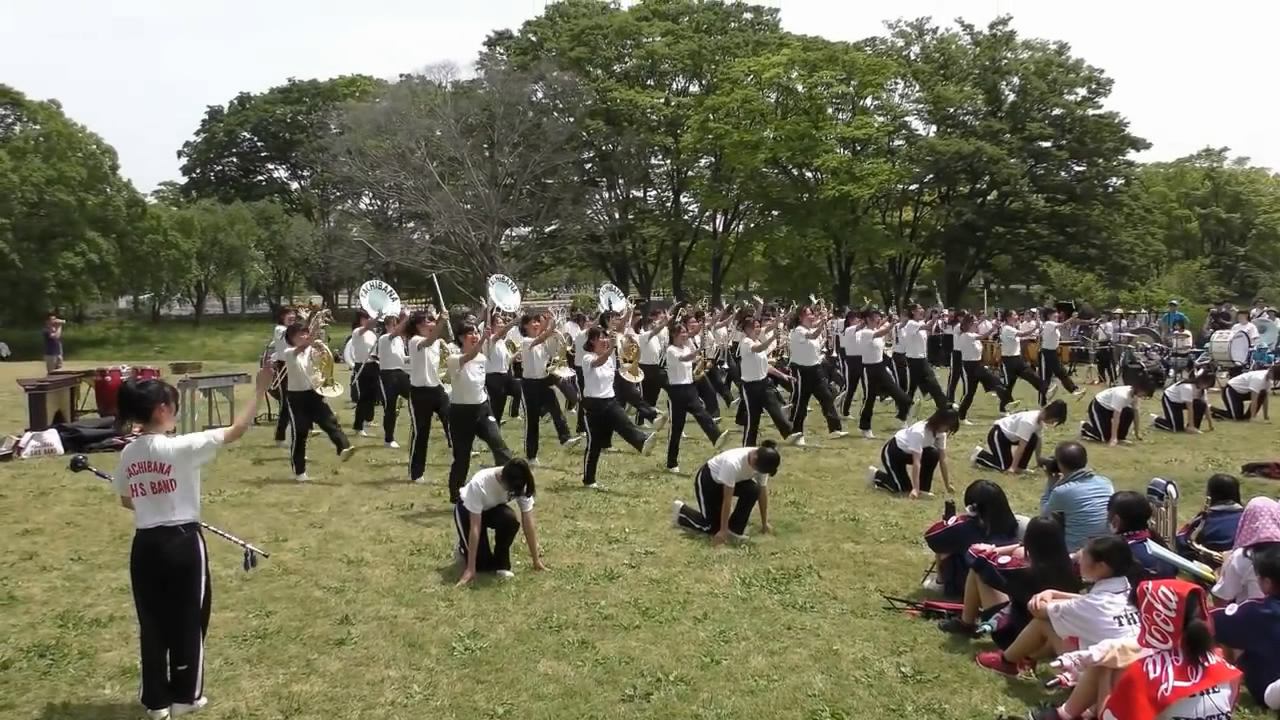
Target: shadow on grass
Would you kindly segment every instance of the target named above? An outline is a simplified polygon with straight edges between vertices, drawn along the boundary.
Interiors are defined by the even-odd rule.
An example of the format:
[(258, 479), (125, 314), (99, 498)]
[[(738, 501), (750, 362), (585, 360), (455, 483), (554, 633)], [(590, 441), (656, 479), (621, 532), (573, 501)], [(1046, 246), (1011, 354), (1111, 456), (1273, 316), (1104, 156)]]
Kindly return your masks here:
[(47, 704), (39, 716), (39, 720), (135, 720), (143, 715), (141, 705), (135, 702), (112, 702), (108, 701), (99, 703), (69, 703)]
[(439, 524), (431, 521), (452, 516), (454, 513), (453, 507), (440, 507), (436, 508), (423, 509), (401, 514), (400, 519), (407, 522), (428, 527), (435, 527)]

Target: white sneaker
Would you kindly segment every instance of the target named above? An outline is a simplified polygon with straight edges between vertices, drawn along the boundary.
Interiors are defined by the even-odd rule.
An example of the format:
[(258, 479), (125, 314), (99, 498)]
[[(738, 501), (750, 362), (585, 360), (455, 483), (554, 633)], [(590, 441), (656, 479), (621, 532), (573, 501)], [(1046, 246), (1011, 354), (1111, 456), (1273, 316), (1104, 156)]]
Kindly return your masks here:
[(839, 430), (833, 431), (828, 435), (832, 439), (839, 439), (847, 437), (850, 434), (846, 431)]
[(861, 434), (863, 439), (873, 440), (875, 437), (874, 432), (869, 429), (867, 430), (863, 430)]
[(480, 454), (480, 452), (476, 450), (472, 450), (470, 454), (471, 457), (478, 457)]
[(1082, 399), (1085, 396), (1086, 392), (1084, 389), (1078, 389), (1070, 394), (1078, 399)]
[(611, 446), (612, 447), (603, 448), (601, 452), (608, 453), (617, 453), (621, 452), (620, 448), (615, 447)]
[(681, 439), (688, 439), (689, 437), (687, 433), (682, 431), (681, 435)]
[(1011, 400), (1005, 407), (1006, 414), (1011, 411), (1021, 406), (1021, 400)]
[(149, 720), (168, 720), (171, 716), (170, 708), (152, 709), (144, 709), (144, 716)]
[(368, 431), (361, 429), (363, 430), (358, 431), (358, 435), (361, 437), (366, 437), (364, 438), (372, 437), (372, 436)]
[(736, 409), (740, 401), (740, 398), (733, 398), (728, 405), (728, 409)]
[(189, 704), (185, 703), (175, 703), (171, 706), (170, 711), (171, 716), (176, 717), (194, 713), (200, 711), (208, 705), (207, 697), (201, 696)]
[(673, 527), (680, 528), (679, 520), (682, 510), (685, 504), (680, 499), (673, 502), (672, 515), (672, 521)]
[(584, 437), (580, 435), (576, 435), (569, 438), (560, 444), (562, 448), (568, 448), (573, 446), (580, 442)]
[(746, 542), (750, 540), (749, 535), (745, 533), (741, 534), (735, 533), (731, 531), (728, 534), (730, 538), (736, 542)]
[(867, 481), (868, 487), (872, 488), (876, 487), (876, 478), (878, 470), (875, 466), (868, 466)]
[(309, 478), (306, 473), (301, 473), (296, 476), (296, 481), (299, 483), (304, 483), (309, 482)]
[(678, 466), (674, 467), (666, 468), (666, 472), (673, 475), (683, 475), (681, 470)]
[(584, 485), (584, 488), (591, 490), (602, 491), (606, 488), (598, 483), (590, 483)]
[(399, 449), (401, 446), (395, 440), (385, 443), (385, 447), (392, 449)]
[(722, 430), (721, 432), (713, 442), (713, 448), (717, 450), (721, 449), (724, 446), (728, 439), (731, 431)]
[(502, 580), (506, 580), (514, 578), (515, 576), (514, 572), (510, 570), (504, 570), (500, 569), (495, 573), (498, 578)]
[(978, 459), (984, 448), (980, 446), (975, 446), (974, 450), (970, 457), (970, 461), (975, 467), (978, 466)]
[(526, 462), (532, 467), (540, 467), (541, 465), (540, 461), (536, 458), (529, 458)]
[(652, 423), (652, 431), (655, 433), (659, 431), (666, 426), (669, 417), (663, 413), (658, 413)]
[(974, 425), (974, 423), (970, 420), (966, 418), (967, 419), (965, 419), (961, 421), (963, 425), (970, 426)]
[(345, 462), (349, 460), (354, 453), (356, 449), (354, 446), (349, 446), (339, 451), (340, 462)]
[(782, 412), (786, 414), (790, 414), (792, 407), (792, 403), (786, 403), (781, 408)]
[(658, 440), (658, 433), (654, 431), (649, 433), (641, 448), (641, 455), (647, 456), (651, 454)]

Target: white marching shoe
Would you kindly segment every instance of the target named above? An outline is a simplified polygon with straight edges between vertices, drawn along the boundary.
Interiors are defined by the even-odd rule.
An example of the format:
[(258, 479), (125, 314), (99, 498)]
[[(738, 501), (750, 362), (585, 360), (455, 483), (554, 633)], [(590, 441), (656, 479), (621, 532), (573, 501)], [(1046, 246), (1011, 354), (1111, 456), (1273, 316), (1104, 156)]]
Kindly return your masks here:
[(191, 703), (174, 703), (170, 709), (172, 717), (178, 717), (198, 712), (208, 705), (208, 701), (206, 697), (202, 696), (197, 698)]

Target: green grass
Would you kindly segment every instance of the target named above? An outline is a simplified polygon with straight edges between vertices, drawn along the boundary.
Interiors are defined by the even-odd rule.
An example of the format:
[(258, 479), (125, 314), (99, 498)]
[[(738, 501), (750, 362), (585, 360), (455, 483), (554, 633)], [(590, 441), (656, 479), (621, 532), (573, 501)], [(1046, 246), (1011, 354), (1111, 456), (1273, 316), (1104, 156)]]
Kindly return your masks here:
[[(122, 316), (83, 325), (70, 322), (63, 331), (64, 349), (71, 361), (117, 361), (121, 358), (143, 358), (151, 362), (192, 360), (234, 363), (256, 362), (269, 337), (273, 323), (269, 318), (250, 316), (208, 316), (198, 326), (189, 318), (163, 318), (155, 324), (144, 316)], [(15, 361), (40, 360), (42, 355), (41, 327), (34, 326), (21, 328), (0, 328), (0, 339), (9, 345)], [(342, 328), (335, 328), (335, 334), (345, 337)]]
[[(407, 484), (404, 453), (360, 438), (361, 454), (340, 467), (322, 436), (312, 439), (311, 485), (292, 483), (284, 453), (262, 427), (222, 454), (204, 474), (204, 520), (265, 546), (273, 556), (246, 575), (235, 547), (210, 536), (215, 605), (206, 658), (209, 720), (492, 718), (546, 719), (919, 718), (967, 720), (1016, 711), (1051, 698), (1030, 681), (1009, 682), (975, 666), (971, 656), (986, 645), (943, 637), (930, 623), (882, 611), (879, 591), (911, 595), (929, 558), (921, 532), (941, 511), (942, 498), (915, 503), (868, 491), (862, 481), (881, 444), (857, 439), (814, 442), (828, 447), (785, 451), (782, 473), (772, 485), (775, 534), (738, 547), (715, 548), (670, 528), (671, 499), (691, 499), (691, 479), (662, 474), (658, 456), (606, 455), (601, 475), (612, 491), (600, 495), (580, 489), (580, 455), (554, 449), (544, 454), (537, 516), (549, 573), (532, 573), (521, 545), (514, 581), (458, 589), (450, 559), (455, 537), (444, 490), (445, 444), (433, 436), (427, 487)], [(137, 638), (127, 572), (131, 522), (99, 480), (67, 472), (64, 458), (0, 464), (0, 718), (94, 720), (137, 717)], [(1211, 435), (1182, 437), (1156, 436), (1133, 448), (1090, 448), (1095, 466), (1123, 487), (1140, 489), (1153, 474), (1182, 481), (1189, 516), (1207, 476), (1268, 454), (1276, 440), (1274, 425), (1224, 426)], [(181, 344), (191, 334), (167, 324), (159, 336), (142, 328), (114, 330), (117, 338), (86, 352), (95, 360), (110, 346), (123, 362), (197, 358), (225, 360), (234, 347), (245, 370), (255, 361), (265, 327), (200, 332), (198, 347)], [(16, 432), (25, 422), (15, 377), (41, 374), (37, 364), (0, 364), (0, 423)], [(996, 408), (983, 396), (972, 426), (955, 438), (956, 455), (982, 440)], [(1041, 485), (1038, 479), (1001, 479), (1020, 511), (1033, 512)], [(683, 467), (691, 472), (711, 449), (693, 438), (685, 443)], [(980, 475), (957, 461), (958, 488)], [(891, 419), (881, 414), (875, 429), (884, 438), (892, 432)], [(79, 345), (69, 332), (70, 365), (80, 365)], [(1249, 493), (1274, 492), (1274, 486), (1250, 480)], [(505, 429), (513, 448), (521, 432), (518, 421)], [(346, 424), (351, 412), (339, 399), (333, 405)], [(106, 470), (115, 465), (112, 455), (92, 458)], [(1253, 709), (1236, 717), (1263, 718)]]

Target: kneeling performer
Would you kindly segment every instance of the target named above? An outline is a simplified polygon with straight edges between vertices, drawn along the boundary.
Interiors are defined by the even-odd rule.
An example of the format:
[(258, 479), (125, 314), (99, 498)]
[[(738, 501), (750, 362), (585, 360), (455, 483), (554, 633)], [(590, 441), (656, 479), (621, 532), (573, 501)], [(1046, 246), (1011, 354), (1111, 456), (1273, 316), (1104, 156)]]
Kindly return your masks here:
[(1041, 436), (1045, 424), (1060, 425), (1067, 419), (1068, 409), (1064, 400), (1054, 400), (1042, 409), (1014, 413), (1001, 418), (994, 423), (988, 435), (986, 448), (977, 447), (972, 459), (975, 466), (1012, 474), (1020, 470), (1027, 470), (1033, 455), (1039, 461), (1043, 444)]
[[(460, 491), (460, 500), (455, 506), (455, 524), (459, 541), (456, 558), (465, 564), (459, 585), (469, 584), (479, 572), (494, 573), (502, 579), (514, 577), (511, 569), (510, 549), (518, 532), (523, 528), (533, 569), (546, 570), (540, 556), (533, 514), (535, 487), (533, 472), (527, 461), (513, 458), (501, 466), (482, 470), (473, 475)], [(514, 499), (520, 509), (520, 519), (516, 518), (509, 504)], [(491, 529), (495, 532), (492, 547), (487, 532)]]
[(694, 489), (699, 507), (696, 511), (678, 499), (674, 504), (674, 523), (677, 528), (713, 535), (713, 544), (721, 544), (731, 536), (739, 540), (747, 540), (747, 526), (753, 509), (758, 502), (760, 509), (760, 528), (762, 533), (770, 533), (772, 528), (768, 521), (768, 481), (780, 468), (780, 455), (773, 442), (766, 440), (758, 447), (742, 447), (723, 452), (711, 458), (694, 475)]
[(947, 436), (954, 434), (959, 428), (959, 412), (950, 408), (938, 409), (928, 420), (917, 422), (900, 430), (883, 445), (881, 456), (884, 470), (868, 467), (868, 484), (896, 494), (909, 493), (911, 498), (918, 498), (921, 493), (930, 494), (935, 467), (939, 470), (948, 492), (953, 492), (946, 456)]

